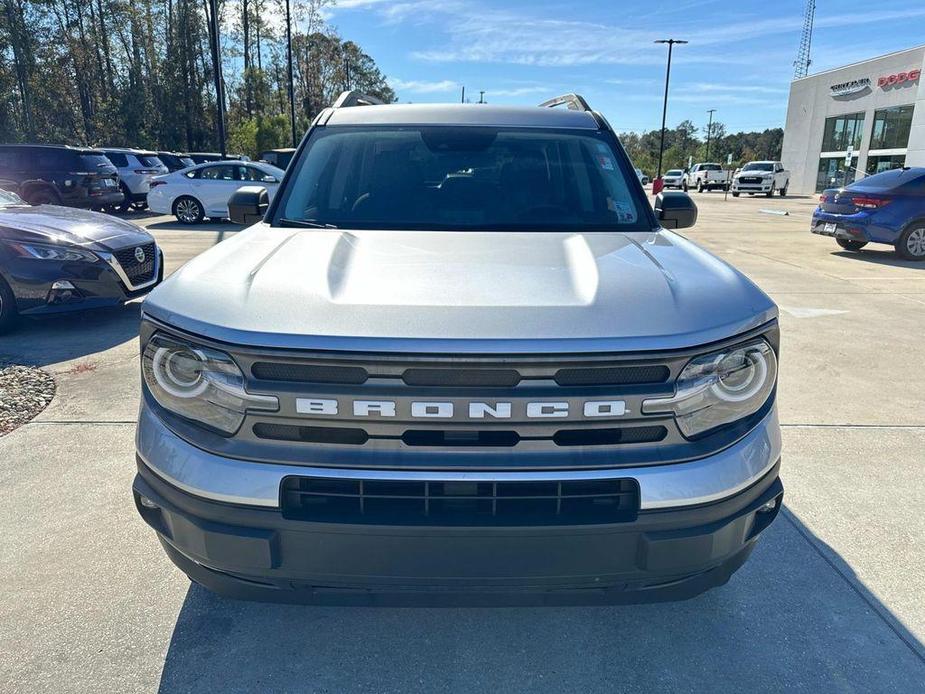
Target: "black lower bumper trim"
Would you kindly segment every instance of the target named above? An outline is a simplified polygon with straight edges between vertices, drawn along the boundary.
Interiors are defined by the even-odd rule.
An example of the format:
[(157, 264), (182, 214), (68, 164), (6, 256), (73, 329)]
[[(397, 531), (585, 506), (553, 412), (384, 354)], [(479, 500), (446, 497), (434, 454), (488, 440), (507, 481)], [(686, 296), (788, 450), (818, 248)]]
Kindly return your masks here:
[(277, 602), (348, 604), (581, 604), (646, 602), (686, 599), (725, 582), (749, 555), (760, 532), (767, 528), (779, 512), (783, 495), (777, 464), (762, 480), (732, 498), (693, 508), (640, 512), (636, 521), (603, 525), (492, 527), (461, 527), (357, 525), (285, 519), (278, 509), (262, 509), (207, 501), (172, 487), (140, 462), (133, 490), (139, 514), (156, 530), (171, 560), (195, 581), (220, 594), (236, 598)]

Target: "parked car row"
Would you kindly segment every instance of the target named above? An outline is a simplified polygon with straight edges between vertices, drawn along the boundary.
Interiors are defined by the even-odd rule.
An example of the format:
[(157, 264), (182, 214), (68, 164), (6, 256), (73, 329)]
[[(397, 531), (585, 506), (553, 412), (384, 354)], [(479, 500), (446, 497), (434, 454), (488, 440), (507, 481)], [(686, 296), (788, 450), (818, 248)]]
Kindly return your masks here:
[[(142, 209), (148, 206), (148, 198), (154, 178), (189, 169), (201, 164), (219, 162), (237, 162), (243, 165), (254, 165), (246, 155), (209, 152), (187, 153), (126, 148), (95, 148), (60, 145), (0, 144), (0, 190), (10, 191), (31, 205), (53, 204), (104, 211)], [(259, 178), (269, 175), (279, 180), (295, 149), (266, 150), (262, 155), (275, 170), (260, 173)], [(243, 169), (243, 178), (234, 180), (255, 180)], [(203, 213), (217, 209), (200, 206)], [(224, 180), (224, 175), (216, 177)]]

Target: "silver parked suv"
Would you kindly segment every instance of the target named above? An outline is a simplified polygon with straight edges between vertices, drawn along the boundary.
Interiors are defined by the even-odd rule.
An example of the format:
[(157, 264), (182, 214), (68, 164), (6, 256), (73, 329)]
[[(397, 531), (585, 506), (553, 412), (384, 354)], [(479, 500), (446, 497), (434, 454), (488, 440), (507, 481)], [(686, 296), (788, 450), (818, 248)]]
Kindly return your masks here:
[(579, 96), (567, 95), (528, 109), (477, 105), (380, 105), (365, 95), (346, 93), (314, 120), (270, 206), (260, 186), (243, 187), (230, 200), (231, 217), (254, 225), (187, 263), (144, 301), (141, 337), (143, 392), (137, 438), (136, 506), (171, 558), (193, 580), (224, 595), (260, 600), (361, 602), (448, 601), (615, 602), (687, 598), (725, 582), (746, 559), (781, 507), (781, 443), (776, 404), (778, 311), (770, 299), (736, 270), (669, 229), (693, 225), (697, 208), (682, 192), (664, 193), (651, 208), (632, 166), (609, 124)]
[(150, 187), (150, 181), (155, 176), (169, 173), (168, 167), (160, 160), (155, 152), (135, 149), (119, 148), (110, 148), (102, 150), (106, 156), (116, 168), (120, 181), (120, 189), (126, 197), (118, 209), (126, 212), (133, 207), (144, 209), (147, 204), (147, 197)]

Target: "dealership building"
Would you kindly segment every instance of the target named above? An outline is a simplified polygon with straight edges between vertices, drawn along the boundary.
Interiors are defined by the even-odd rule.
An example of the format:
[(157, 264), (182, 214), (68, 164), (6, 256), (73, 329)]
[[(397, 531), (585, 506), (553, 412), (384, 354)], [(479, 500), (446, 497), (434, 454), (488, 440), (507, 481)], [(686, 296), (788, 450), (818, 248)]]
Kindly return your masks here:
[(844, 185), (864, 176), (903, 166), (925, 166), (925, 79), (921, 76), (925, 65), (925, 46), (919, 46), (792, 81), (782, 151), (782, 162), (791, 172), (790, 192), (807, 194)]

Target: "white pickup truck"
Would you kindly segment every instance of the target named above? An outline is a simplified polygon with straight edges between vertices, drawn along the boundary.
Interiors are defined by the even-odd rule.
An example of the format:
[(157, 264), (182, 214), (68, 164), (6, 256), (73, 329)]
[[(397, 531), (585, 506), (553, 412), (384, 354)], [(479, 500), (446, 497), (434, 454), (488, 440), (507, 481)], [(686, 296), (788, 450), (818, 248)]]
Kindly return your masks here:
[(770, 198), (776, 190), (782, 196), (786, 196), (789, 184), (790, 172), (785, 170), (780, 161), (753, 161), (744, 165), (734, 176), (731, 189), (733, 197), (737, 197), (742, 193), (753, 195), (761, 192)]
[(718, 163), (697, 163), (692, 166), (684, 176), (682, 186), (684, 191), (694, 188), (699, 192), (715, 189), (724, 189), (729, 185), (730, 177), (730, 172), (723, 169), (722, 165)]

